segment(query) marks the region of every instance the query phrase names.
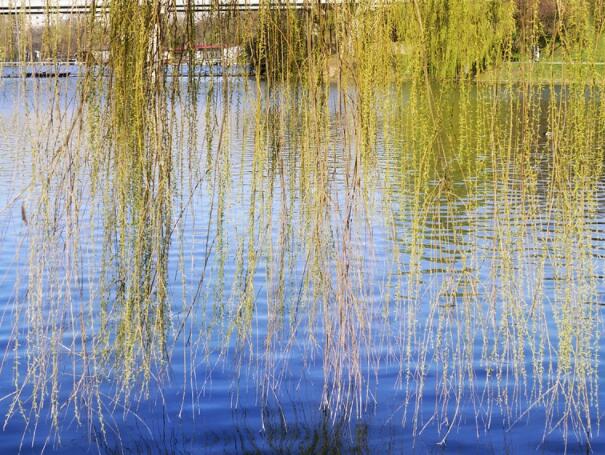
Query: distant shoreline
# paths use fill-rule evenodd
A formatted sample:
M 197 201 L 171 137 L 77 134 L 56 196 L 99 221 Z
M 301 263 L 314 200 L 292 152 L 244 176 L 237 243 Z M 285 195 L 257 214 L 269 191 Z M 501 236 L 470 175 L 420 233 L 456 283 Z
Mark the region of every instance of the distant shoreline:
M 47 78 L 76 78 L 84 76 L 83 68 L 95 68 L 104 71 L 108 66 L 96 65 L 89 67 L 86 63 L 80 62 L 58 62 L 10 62 L 0 63 L 0 79 Z M 254 69 L 245 65 L 233 65 L 224 67 L 220 65 L 195 65 L 193 73 L 195 77 L 247 77 L 254 76 Z M 187 64 L 165 64 L 166 72 L 166 77 L 185 77 L 189 76 Z

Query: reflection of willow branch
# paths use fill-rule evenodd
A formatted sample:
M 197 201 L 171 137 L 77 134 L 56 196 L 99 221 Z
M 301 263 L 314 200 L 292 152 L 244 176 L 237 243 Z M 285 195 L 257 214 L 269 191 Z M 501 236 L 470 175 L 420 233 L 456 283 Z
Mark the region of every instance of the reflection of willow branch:
M 283 407 L 273 404 L 263 407 L 261 419 L 266 423 L 263 430 L 260 434 L 254 418 L 253 423 L 248 421 L 249 417 L 245 411 L 233 411 L 230 432 L 214 432 L 212 428 L 192 431 L 190 425 L 166 427 L 165 422 L 161 428 L 149 428 L 144 422 L 140 422 L 141 426 L 129 431 L 128 435 L 124 434 L 116 422 L 111 430 L 114 434 L 111 442 L 101 441 L 100 448 L 104 453 L 113 454 L 131 453 L 136 454 L 161 453 L 195 453 L 200 450 L 221 452 L 254 453 L 296 453 L 305 454 L 328 453 L 348 453 L 357 454 L 370 453 L 370 442 L 375 436 L 386 442 L 391 442 L 397 438 L 377 429 L 372 431 L 371 427 L 363 422 L 352 423 L 346 419 L 332 420 L 327 414 L 307 405 L 301 405 L 293 400 Z M 138 417 L 129 409 L 130 414 L 138 421 Z

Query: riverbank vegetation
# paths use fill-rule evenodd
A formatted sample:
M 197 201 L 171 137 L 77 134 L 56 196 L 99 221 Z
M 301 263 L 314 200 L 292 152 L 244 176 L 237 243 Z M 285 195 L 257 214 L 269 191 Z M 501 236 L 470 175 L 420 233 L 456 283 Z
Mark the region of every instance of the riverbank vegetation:
M 258 11 L 229 10 L 227 2 L 214 12 L 187 11 L 170 13 L 171 2 L 159 3 L 166 29 L 159 47 L 165 52 L 178 48 L 191 47 L 198 43 L 239 45 L 249 49 L 249 60 L 267 59 L 281 53 L 281 58 L 306 62 L 313 53 L 339 56 L 354 60 L 351 54 L 356 42 L 381 44 L 381 51 L 410 63 L 423 58 L 433 76 L 454 77 L 476 74 L 501 62 L 529 61 L 551 57 L 564 61 L 605 61 L 603 38 L 603 6 L 599 0 L 517 0 L 477 2 L 441 0 L 419 0 L 407 2 L 358 2 L 350 5 L 271 9 L 271 2 L 261 3 Z M 21 61 L 39 59 L 77 60 L 91 51 L 110 50 L 111 8 L 98 7 L 91 15 L 82 14 L 69 16 L 54 14 L 30 17 L 24 14 L 0 17 L 2 24 L 2 60 Z M 265 43 L 272 50 L 265 55 L 254 55 Z M 372 28 L 364 32 L 362 24 L 371 24 Z

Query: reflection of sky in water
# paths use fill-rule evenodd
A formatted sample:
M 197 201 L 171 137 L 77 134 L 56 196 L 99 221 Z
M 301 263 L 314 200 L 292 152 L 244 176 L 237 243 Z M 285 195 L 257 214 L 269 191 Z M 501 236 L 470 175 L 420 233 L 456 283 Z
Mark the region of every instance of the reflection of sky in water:
M 349 255 L 354 292 L 361 286 L 363 307 L 371 319 L 372 341 L 361 357 L 364 382 L 362 417 L 335 423 L 320 410 L 324 373 L 322 363 L 325 334 L 322 315 L 311 316 L 312 291 L 302 291 L 308 267 L 302 198 L 314 196 L 300 190 L 300 146 L 294 132 L 285 138 L 282 165 L 290 166 L 283 183 L 275 172 L 271 210 L 257 210 L 255 246 L 271 237 L 273 261 L 259 260 L 254 278 L 255 312 L 249 345 L 225 344 L 220 337 L 230 321 L 212 321 L 217 313 L 232 311 L 242 291 L 237 259 L 249 243 L 249 218 L 254 140 L 253 87 L 247 95 L 240 86 L 233 95 L 233 112 L 229 120 L 229 170 L 227 178 L 221 267 L 215 219 L 218 198 L 211 177 L 194 186 L 200 173 L 184 171 L 176 187 L 174 218 L 189 200 L 173 239 L 169 262 L 169 301 L 172 307 L 172 324 L 181 336 L 171 343 L 170 380 L 159 388 L 153 379 L 149 398 L 136 399 L 129 412 L 108 398 L 116 392 L 109 383 L 102 386 L 109 447 L 149 451 L 262 451 L 343 450 L 390 447 L 397 452 L 414 444 L 411 429 L 417 395 L 415 385 L 405 392 L 406 370 L 401 378 L 400 363 L 407 341 L 412 342 L 412 358 L 427 358 L 418 427 L 426 427 L 415 442 L 418 452 L 436 451 L 448 422 L 430 417 L 438 406 L 456 419 L 446 447 L 455 453 L 464 450 L 532 450 L 541 442 L 545 418 L 543 407 L 535 407 L 527 417 L 521 411 L 532 404 L 522 399 L 523 389 L 537 386 L 531 377 L 508 393 L 519 398 L 511 433 L 502 423 L 501 402 L 483 392 L 486 387 L 497 388 L 494 376 L 485 373 L 483 336 L 497 337 L 489 317 L 506 318 L 505 309 L 526 308 L 537 292 L 544 298 L 547 327 L 553 335 L 558 330 L 550 310 L 571 260 L 593 263 L 595 303 L 603 304 L 603 187 L 596 193 L 597 212 L 585 222 L 591 244 L 585 259 L 561 248 L 563 223 L 560 206 L 547 209 L 546 185 L 550 174 L 546 168 L 533 202 L 538 213 L 531 217 L 521 204 L 521 185 L 514 181 L 505 187 L 494 186 L 493 169 L 486 165 L 473 179 L 476 191 L 470 193 L 461 176 L 455 176 L 447 194 L 427 199 L 421 231 L 414 231 L 413 195 L 404 188 L 417 172 L 380 148 L 377 164 L 365 177 L 369 180 L 363 206 L 355 211 Z M 0 343 L 4 356 L 0 386 L 0 410 L 5 414 L 11 401 L 14 295 L 24 300 L 28 257 L 25 222 L 36 188 L 28 188 L 31 170 L 29 136 L 41 142 L 54 136 L 43 129 L 46 82 L 6 80 L 0 87 Z M 326 216 L 325 251 L 340 251 L 347 203 L 343 162 L 347 161 L 338 134 L 331 134 L 338 146 L 330 153 L 331 211 Z M 99 221 L 92 242 L 87 217 L 82 215 L 82 266 L 73 302 L 77 312 L 94 294 L 103 244 Z M 88 447 L 87 426 L 91 423 L 99 439 L 97 420 L 75 424 L 72 403 L 62 409 L 61 453 L 77 453 Z M 264 351 L 269 327 L 281 301 L 275 280 L 268 284 L 266 275 L 277 267 L 283 252 L 285 265 L 283 325 L 274 336 L 269 351 Z M 43 412 L 38 428 L 27 427 L 22 452 L 39 452 L 43 445 L 57 442 L 49 432 L 49 416 Z M 0 450 L 12 453 L 21 442 L 23 419 L 17 415 L 9 420 L 0 440 Z M 447 403 L 443 402 L 443 358 L 448 358 L 461 376 L 452 380 Z M 68 360 L 59 376 L 65 383 L 60 400 L 69 400 L 72 363 Z M 546 452 L 561 452 L 562 435 L 555 431 L 540 448 Z M 412 299 L 421 303 L 414 307 L 416 336 L 408 341 L 410 305 Z M 208 251 L 209 259 L 198 302 L 190 311 L 189 304 L 196 293 Z M 200 96 L 198 132 L 205 132 L 205 96 Z M 503 250 L 510 253 L 510 276 L 500 276 Z M 67 113 L 73 113 L 74 89 L 61 99 Z M 283 226 L 280 216 L 284 203 L 296 224 Z M 473 314 L 464 313 L 465 301 L 485 306 Z M 603 437 L 593 435 L 593 450 L 605 449 Z M 423 248 L 416 264 L 411 245 L 416 240 Z M 409 373 L 412 381 L 418 373 L 418 360 L 412 360 Z M 258 204 L 268 200 L 268 186 L 260 188 Z M 462 346 L 472 350 L 472 363 L 466 366 Z M 332 263 L 328 278 L 336 284 L 339 272 Z M 531 349 L 525 348 L 527 373 L 531 375 Z M 66 321 L 64 339 L 68 351 L 72 334 Z M 408 281 L 417 269 L 418 288 L 410 289 Z M 499 303 L 493 314 L 484 309 L 493 303 L 493 294 Z M 455 396 L 459 391 L 466 397 L 457 409 Z M 200 150 L 199 168 L 203 170 L 207 159 Z M 440 324 L 442 340 L 431 338 Z M 87 202 L 81 207 L 85 216 L 92 207 Z M 500 300 L 508 294 L 512 298 L 507 307 Z M 387 185 L 383 178 L 387 168 L 392 176 Z M 310 343 L 307 335 L 312 328 L 316 342 Z M 75 87 L 75 80 L 65 80 L 64 87 Z M 495 238 L 505 247 L 494 250 Z M 463 344 L 457 338 L 466 336 L 471 343 Z M 199 335 L 213 329 L 208 340 Z M 334 131 L 339 119 L 332 113 Z M 200 90 L 204 93 L 208 82 L 202 81 Z M 257 254 L 267 254 L 267 243 Z M 189 188 L 197 187 L 190 200 Z M 601 391 L 596 401 L 604 403 Z

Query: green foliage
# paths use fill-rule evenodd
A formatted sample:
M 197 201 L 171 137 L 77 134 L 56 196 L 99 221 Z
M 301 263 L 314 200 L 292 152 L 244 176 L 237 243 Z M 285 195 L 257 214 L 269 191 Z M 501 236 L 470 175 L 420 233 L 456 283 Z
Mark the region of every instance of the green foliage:
M 597 70 L 602 55 L 603 3 L 599 0 L 558 1 L 549 16 L 537 1 L 415 0 L 401 3 L 360 1 L 327 8 L 315 5 L 301 11 L 272 9 L 266 1 L 256 13 L 213 12 L 199 19 L 209 28 L 197 27 L 192 10 L 180 18 L 164 0 L 110 0 L 108 14 L 87 17 L 76 45 L 51 19 L 41 37 L 49 58 L 58 59 L 66 42 L 91 51 L 107 48 L 110 58 L 102 69 L 87 60 L 72 119 L 55 103 L 36 119 L 67 119 L 65 124 L 41 123 L 49 137 L 32 133 L 32 214 L 28 217 L 29 263 L 26 301 L 15 303 L 15 388 L 9 418 L 30 406 L 37 419 L 50 400 L 54 428 L 60 430 L 59 410 L 87 406 L 91 420 L 103 424 L 105 402 L 122 402 L 125 410 L 145 394 L 152 379 L 160 382 L 177 343 L 185 345 L 183 389 L 195 390 L 193 370 L 213 354 L 256 369 L 261 406 L 278 390 L 283 360 L 293 348 L 312 356 L 321 351 L 323 374 L 321 405 L 335 415 L 363 414 L 372 394 L 368 364 L 377 370 L 385 360 L 373 348 L 378 339 L 398 368 L 402 405 L 415 437 L 423 430 L 422 402 L 429 372 L 437 378 L 434 419 L 445 442 L 466 399 L 481 400 L 476 421 L 489 422 L 496 407 L 510 427 L 537 405 L 545 409 L 547 430 L 570 425 L 583 438 L 589 438 L 596 402 L 599 319 L 590 219 L 598 210 L 597 188 L 602 174 L 605 72 Z M 200 38 L 245 46 L 256 75 L 250 79 L 210 78 L 202 95 L 195 76 L 168 78 L 165 53 L 180 45 L 189 50 L 181 63 L 193 63 L 192 51 Z M 101 244 L 100 263 L 90 264 L 90 301 L 72 299 L 86 246 Z M 26 24 L 15 22 L 20 38 L 4 27 L 3 56 L 27 62 L 25 48 L 33 48 Z M 386 282 L 375 283 L 374 232 L 382 233 L 389 252 Z M 548 42 L 550 56 L 566 59 L 555 71 L 531 60 L 533 47 Z M 59 373 L 64 361 L 73 362 L 73 389 L 63 394 Z M 167 271 L 176 254 L 183 295 L 177 296 Z M 557 273 L 552 303 L 543 298 L 548 267 Z M 64 87 L 54 79 L 46 96 L 60 101 Z M 182 253 L 189 244 L 203 244 L 202 259 Z M 268 325 L 264 339 L 254 333 L 259 318 Z M 106 381 L 114 386 L 115 396 L 102 395 Z M 266 305 L 259 316 L 258 298 L 262 292 Z M 198 207 L 201 192 L 209 206 Z M 476 382 L 477 368 L 486 380 Z M 73 340 L 65 351 L 64 336 Z

